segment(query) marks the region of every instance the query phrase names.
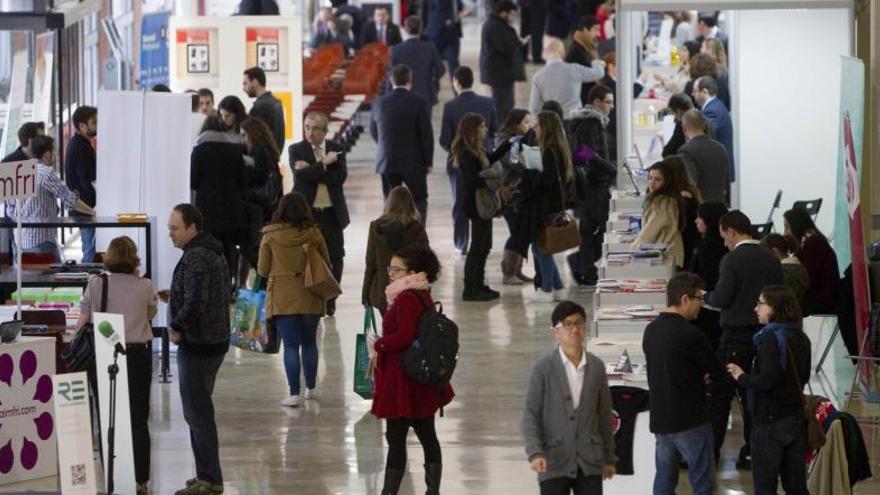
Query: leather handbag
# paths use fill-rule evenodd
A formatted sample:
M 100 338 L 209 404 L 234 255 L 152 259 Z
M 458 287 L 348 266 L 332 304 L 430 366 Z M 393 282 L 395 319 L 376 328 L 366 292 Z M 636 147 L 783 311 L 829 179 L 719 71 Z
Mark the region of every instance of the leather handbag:
M 74 372 L 87 371 L 90 367 L 94 366 L 95 353 L 94 348 L 94 324 L 90 322 L 83 325 L 77 332 L 71 341 L 69 346 L 61 355 L 68 372 Z M 105 272 L 99 276 L 102 280 L 100 312 L 106 312 L 107 297 L 108 289 L 108 278 Z
M 812 452 L 821 448 L 826 442 L 826 432 L 816 417 L 815 410 L 809 407 L 809 403 L 805 398 L 803 392 L 803 385 L 798 374 L 798 368 L 790 347 L 786 341 L 788 357 L 793 372 L 800 396 L 804 417 L 807 423 L 807 446 L 808 452 Z
M 577 223 L 566 211 L 562 211 L 544 225 L 539 231 L 538 240 L 542 254 L 547 255 L 551 255 L 563 252 L 580 246 L 581 241 Z M 558 182 L 562 200 L 562 204 L 565 205 L 565 189 L 563 186 L 561 172 L 558 176 Z
M 303 247 L 306 257 L 304 280 L 304 287 L 314 295 L 324 301 L 327 301 L 340 295 L 342 291 L 338 283 L 332 273 L 329 266 L 324 260 L 319 251 L 313 246 L 306 243 Z
M 484 187 L 480 187 L 475 190 L 475 204 L 478 216 L 482 219 L 489 220 L 495 217 L 501 209 L 501 200 L 498 193 Z

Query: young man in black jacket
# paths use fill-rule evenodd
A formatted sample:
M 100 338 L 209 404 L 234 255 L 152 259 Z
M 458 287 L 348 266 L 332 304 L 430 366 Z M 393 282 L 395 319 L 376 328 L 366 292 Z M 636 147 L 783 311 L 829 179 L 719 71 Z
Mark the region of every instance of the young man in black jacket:
M 747 216 L 738 210 L 732 210 L 719 219 L 720 232 L 729 251 L 722 259 L 719 269 L 719 279 L 714 291 L 706 295 L 705 304 L 721 310 L 720 321 L 722 332 L 718 358 L 727 363 L 735 363 L 748 373 L 756 352 L 752 337 L 761 328 L 753 309 L 762 289 L 769 285 L 782 285 L 784 281 L 781 264 L 774 255 L 760 246 L 759 241 L 753 239 L 751 233 L 751 223 Z M 732 397 L 738 392 L 743 416 L 743 431 L 745 444 L 740 451 L 737 467 L 750 469 L 751 415 L 747 395 L 730 380 L 712 385 L 712 398 L 711 405 L 716 442 L 715 448 L 717 458 L 725 436 Z
M 261 119 L 270 129 L 278 149 L 283 149 L 285 141 L 285 123 L 283 106 L 280 100 L 266 89 L 267 81 L 265 71 L 259 67 L 253 67 L 244 71 L 243 84 L 243 90 L 249 97 L 256 98 L 248 116 Z
M 189 204 L 180 204 L 174 207 L 168 223 L 169 233 L 175 247 L 182 249 L 183 254 L 174 270 L 170 291 L 162 291 L 159 296 L 169 304 L 169 332 L 171 340 L 179 346 L 177 356 L 181 401 L 185 420 L 190 428 L 190 436 L 196 462 L 196 477 L 188 481 L 185 488 L 177 491 L 176 495 L 223 493 L 223 482 L 219 456 L 219 443 L 212 396 L 216 377 L 229 346 L 229 272 L 220 242 L 201 230 L 203 221 L 201 211 Z
M 654 481 L 654 493 L 673 493 L 678 483 L 679 458 L 688 463 L 688 474 L 693 494 L 714 494 L 714 468 L 715 464 L 713 431 L 707 407 L 704 377 L 709 375 L 713 381 L 725 378 L 725 371 L 722 364 L 714 355 L 709 341 L 700 329 L 690 323 L 699 314 L 703 298 L 703 280 L 696 274 L 682 271 L 671 278 L 667 285 L 667 307 L 645 330 L 642 344 L 646 359 L 650 394 L 650 431 L 655 434 L 657 443 L 655 455 L 657 468 Z
M 481 82 L 490 86 L 499 122 L 503 122 L 514 105 L 514 86 L 516 81 L 526 81 L 522 48 L 523 44 L 528 42 L 528 38 L 521 39 L 511 24 L 517 11 L 517 6 L 512 0 L 499 0 L 495 5 L 494 11 L 483 25 L 481 33 L 480 64 Z
M 70 140 L 64 162 L 66 183 L 69 189 L 78 193 L 81 200 L 93 209 L 96 204 L 96 193 L 94 185 L 96 178 L 96 153 L 91 143 L 91 139 L 97 135 L 97 108 L 89 106 L 80 106 L 74 112 L 72 118 L 75 131 Z M 95 227 L 80 227 L 82 250 L 82 262 L 88 263 L 93 262 L 96 250 L 95 241 Z M 72 216 L 86 216 L 76 210 L 70 209 L 68 213 Z
M 0 163 L 23 161 L 35 158 L 30 151 L 31 142 L 36 136 L 45 134 L 45 124 L 42 122 L 26 122 L 18 128 L 18 137 L 20 145 L 11 153 L 3 158 Z

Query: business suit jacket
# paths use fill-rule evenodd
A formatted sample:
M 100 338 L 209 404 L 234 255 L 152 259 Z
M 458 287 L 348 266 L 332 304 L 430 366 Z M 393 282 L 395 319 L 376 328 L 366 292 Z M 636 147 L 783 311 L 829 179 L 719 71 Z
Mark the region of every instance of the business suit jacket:
M 729 160 L 728 164 L 729 180 L 732 182 L 736 180 L 735 173 L 734 144 L 734 138 L 732 121 L 727 108 L 721 100 L 714 98 L 705 105 L 701 112 L 708 122 L 714 138 L 725 147 Z
M 437 95 L 439 87 L 439 82 L 446 70 L 435 45 L 432 42 L 411 38 L 401 43 L 391 47 L 389 70 L 399 64 L 404 64 L 412 68 L 412 92 L 424 98 L 428 105 L 432 106 L 438 102 Z
M 339 153 L 336 162 L 326 167 L 316 161 L 314 150 L 311 144 L 305 140 L 293 144 L 288 148 L 289 162 L 294 175 L 293 190 L 304 195 L 309 205 L 313 204 L 319 184 L 324 183 L 327 188 L 340 228 L 345 228 L 350 222 L 343 186 L 347 176 L 347 168 L 346 161 L 342 146 L 329 140 L 325 141 L 325 153 L 335 152 Z M 304 161 L 309 163 L 309 167 L 299 170 L 294 169 L 295 161 Z
M 255 101 L 250 111 L 249 116 L 259 118 L 268 126 L 279 149 L 282 149 L 285 141 L 285 122 L 283 106 L 280 100 L 275 97 L 270 91 L 266 91 L 255 99 Z
M 443 46 L 458 43 L 462 35 L 461 28 L 461 21 L 458 17 L 458 23 L 454 22 L 456 17 L 453 8 L 453 1 L 455 4 L 455 9 L 459 11 L 463 8 L 461 0 L 420 0 L 419 5 L 419 16 L 421 17 L 425 36 L 438 46 Z
M 493 100 L 491 98 L 479 95 L 469 90 L 461 93 L 450 101 L 444 104 L 442 117 L 441 131 L 439 139 L 439 143 L 444 150 L 449 151 L 460 121 L 468 113 L 475 113 L 481 115 L 486 122 L 489 129 L 485 145 L 486 149 L 491 149 L 494 136 L 498 129 L 497 116 Z M 447 162 L 447 174 L 453 174 L 451 155 Z
M 361 41 L 360 46 L 379 41 L 376 23 L 371 21 L 365 25 L 361 34 Z M 396 45 L 402 42 L 401 32 L 399 27 L 393 23 L 389 22 L 386 26 L 385 40 L 387 45 L 392 46 Z
M 482 26 L 480 54 L 480 79 L 482 83 L 491 86 L 504 86 L 509 84 L 512 88 L 514 81 L 526 81 L 522 47 L 516 31 L 509 24 L 496 14 L 492 13 Z
M 316 49 L 326 44 L 339 43 L 343 46 L 344 53 L 348 54 L 351 50 L 353 46 L 352 39 L 348 36 L 347 32 L 339 32 L 334 34 L 329 31 L 318 31 L 313 36 L 310 41 L 309 47 L 312 49 Z
M 398 174 L 404 176 L 413 176 L 424 175 L 427 167 L 432 166 L 434 141 L 432 129 L 425 100 L 413 92 L 404 88 L 397 88 L 374 101 L 371 110 L 370 132 L 378 146 L 377 155 L 376 172 L 380 174 Z
M 685 165 L 691 182 L 695 184 L 703 197 L 703 201 L 714 201 L 728 204 L 726 192 L 730 183 L 728 176 L 729 166 L 727 152 L 723 145 L 704 134 L 696 136 L 679 148 L 678 153 Z

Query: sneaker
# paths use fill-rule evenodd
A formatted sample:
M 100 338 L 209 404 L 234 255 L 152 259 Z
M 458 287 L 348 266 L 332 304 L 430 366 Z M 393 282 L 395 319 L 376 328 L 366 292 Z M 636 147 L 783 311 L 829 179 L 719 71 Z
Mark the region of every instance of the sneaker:
M 318 391 L 315 389 L 307 389 L 304 395 L 305 400 L 313 400 L 318 398 L 319 396 Z
M 553 293 L 549 292 L 545 292 L 539 289 L 533 293 L 528 296 L 528 301 L 536 303 L 548 303 L 553 302 Z
M 504 276 L 503 281 L 503 285 L 523 285 L 524 281 L 514 275 L 515 276 Z
M 557 302 L 566 300 L 568 295 L 567 291 L 564 289 L 560 289 L 558 290 L 554 290 L 552 293 L 552 300 Z
M 301 405 L 302 400 L 299 395 L 292 395 L 280 401 L 282 406 L 291 407 L 297 407 Z
M 222 494 L 224 490 L 223 484 L 212 483 L 197 478 L 196 481 L 191 484 L 189 484 L 184 488 L 175 492 L 175 495 L 207 495 Z
M 521 272 L 520 272 L 515 276 L 520 280 L 525 283 L 532 283 L 534 282 L 534 278 L 526 276 L 526 275 Z

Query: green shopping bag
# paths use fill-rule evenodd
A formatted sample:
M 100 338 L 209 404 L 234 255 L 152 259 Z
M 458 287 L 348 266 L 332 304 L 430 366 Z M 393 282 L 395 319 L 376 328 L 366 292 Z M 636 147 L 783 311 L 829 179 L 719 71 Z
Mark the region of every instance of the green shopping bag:
M 369 367 L 368 336 L 371 331 L 373 335 L 378 335 L 376 328 L 374 309 L 370 306 L 365 306 L 365 313 L 363 327 L 363 332 L 356 335 L 356 350 L 354 372 L 354 392 L 364 399 L 372 399 L 373 395 L 373 381 L 369 373 Z

